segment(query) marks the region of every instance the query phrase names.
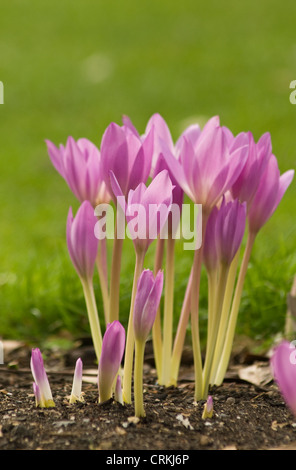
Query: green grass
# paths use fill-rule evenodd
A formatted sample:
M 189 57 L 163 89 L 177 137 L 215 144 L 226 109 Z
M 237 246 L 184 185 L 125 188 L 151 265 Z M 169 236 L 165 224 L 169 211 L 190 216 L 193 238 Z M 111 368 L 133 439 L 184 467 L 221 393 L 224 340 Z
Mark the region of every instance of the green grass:
M 250 129 L 257 140 L 266 130 L 271 133 L 274 150 L 282 172 L 294 167 L 296 151 L 295 136 L 296 107 L 289 102 L 289 83 L 296 78 L 295 61 L 295 23 L 296 3 L 291 0 L 280 4 L 274 0 L 222 3 L 217 0 L 199 3 L 195 0 L 134 2 L 130 0 L 120 1 L 49 2 L 12 0 L 1 7 L 0 30 L 0 80 L 4 82 L 5 104 L 0 106 L 1 140 L 0 144 L 1 204 L 0 246 L 1 251 L 0 284 L 1 337 L 35 338 L 53 335 L 63 329 L 78 334 L 88 332 L 84 303 L 80 286 L 68 256 L 65 239 L 65 223 L 69 206 L 77 207 L 77 202 L 50 163 L 44 142 L 47 138 L 57 143 L 65 141 L 68 135 L 88 137 L 99 146 L 104 129 L 112 121 L 121 122 L 122 114 L 128 114 L 141 133 L 152 113 L 159 112 L 166 119 L 176 139 L 185 125 L 193 120 L 202 123 L 213 115 L 219 115 L 223 124 L 229 126 L 234 133 Z M 283 325 L 286 306 L 286 298 L 295 270 L 296 239 L 294 217 L 295 181 L 289 189 L 276 213 L 258 236 L 247 277 L 239 324 L 240 332 L 264 337 L 278 331 Z M 132 251 L 127 246 L 123 264 L 121 295 L 122 319 L 127 316 L 134 258 Z M 179 311 L 190 266 L 190 259 L 179 251 L 176 269 L 176 315 Z M 202 319 L 206 313 L 204 284 L 202 290 Z M 96 278 L 96 292 L 100 307 L 100 293 Z M 148 264 L 154 258 L 151 252 Z

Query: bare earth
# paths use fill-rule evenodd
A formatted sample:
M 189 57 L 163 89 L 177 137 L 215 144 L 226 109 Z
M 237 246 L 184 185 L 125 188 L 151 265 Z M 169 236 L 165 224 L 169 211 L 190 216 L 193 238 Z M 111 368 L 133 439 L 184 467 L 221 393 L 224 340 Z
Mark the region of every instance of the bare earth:
M 56 406 L 50 409 L 36 408 L 32 388 L 32 377 L 29 367 L 30 349 L 22 345 L 11 352 L 11 358 L 6 355 L 4 365 L 0 366 L 0 450 L 103 450 L 114 459 L 117 451 L 173 451 L 179 455 L 198 450 L 251 450 L 296 449 L 296 420 L 286 407 L 269 373 L 267 358 L 255 358 L 247 355 L 237 363 L 233 363 L 222 386 L 211 390 L 214 403 L 214 416 L 210 419 L 202 420 L 203 403 L 194 403 L 193 367 L 189 355 L 182 367 L 178 387 L 165 388 L 157 384 L 153 362 L 147 349 L 144 378 L 144 394 L 146 417 L 139 420 L 134 417 L 133 404 L 123 406 L 113 400 L 99 405 L 96 381 L 96 369 L 91 348 L 83 345 L 69 354 L 47 350 L 45 363 Z M 71 390 L 74 366 L 77 357 L 83 357 L 85 380 L 83 384 L 84 402 L 70 405 L 68 399 Z

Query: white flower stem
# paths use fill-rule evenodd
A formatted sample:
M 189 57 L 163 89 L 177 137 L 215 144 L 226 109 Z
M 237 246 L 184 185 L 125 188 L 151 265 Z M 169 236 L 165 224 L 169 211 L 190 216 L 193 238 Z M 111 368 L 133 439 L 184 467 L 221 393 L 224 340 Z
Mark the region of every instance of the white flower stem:
M 108 277 L 107 266 L 106 239 L 104 239 L 99 241 L 98 251 L 97 255 L 96 262 L 100 283 L 103 304 L 104 308 L 104 313 L 105 323 L 106 327 L 108 323 L 109 311 L 109 298 Z
M 186 329 L 188 325 L 189 321 L 191 304 L 191 297 L 192 275 L 192 269 L 188 281 L 184 298 L 181 312 L 175 337 L 171 361 L 171 372 L 170 385 L 176 386 L 178 378 L 183 349 L 186 333 Z
M 97 308 L 93 286 L 92 280 L 88 279 L 81 279 L 86 304 L 90 327 L 92 339 L 93 339 L 94 346 L 97 359 L 98 363 L 100 358 L 102 345 L 102 337 L 100 323 Z
M 135 417 L 144 417 L 145 413 L 143 399 L 143 366 L 144 358 L 145 342 L 137 340 L 135 342 L 135 354 L 134 377 L 134 395 Z
M 164 333 L 163 338 L 162 365 L 162 369 L 161 384 L 165 386 L 169 386 L 171 377 L 171 372 L 170 368 L 171 364 L 172 347 L 173 327 L 174 287 L 174 258 L 175 240 L 170 236 L 167 241 L 166 266 L 165 290 L 164 309 L 164 318 L 163 329 Z
M 203 243 L 200 248 L 195 251 L 193 263 L 191 298 L 191 318 L 192 342 L 194 363 L 195 381 L 195 391 L 194 395 L 195 401 L 200 401 L 202 398 L 202 362 L 200 341 L 199 322 L 199 299 L 200 285 L 202 262 Z M 203 213 L 202 224 L 202 243 L 203 241 L 208 217 L 207 213 Z
M 137 288 L 137 284 L 140 276 L 143 269 L 145 254 L 145 252 L 138 250 L 136 253 L 136 259 L 133 282 L 130 310 L 128 324 L 126 345 L 125 354 L 124 364 L 123 379 L 123 398 L 126 403 L 131 403 L 131 395 L 132 373 L 133 366 L 134 344 L 133 312 L 135 299 Z
M 219 329 L 214 355 L 210 381 L 211 385 L 215 383 L 214 379 L 217 371 L 218 365 L 220 361 L 225 339 L 229 318 L 229 314 L 234 288 L 240 252 L 240 250 L 238 250 L 230 266 L 229 272 L 228 274 L 226 287 L 221 316 L 220 324 Z
M 152 329 L 152 340 L 154 353 L 155 365 L 157 372 L 157 376 L 159 380 L 161 377 L 162 353 L 162 339 L 161 316 L 161 309 L 159 306 L 156 316 Z M 159 237 L 157 241 L 155 257 L 154 266 L 154 275 L 156 276 L 158 271 L 162 268 L 163 261 L 164 245 L 165 240 Z
M 228 365 L 232 349 L 235 331 L 239 309 L 243 288 L 243 286 L 248 266 L 252 249 L 256 236 L 256 234 L 249 232 L 246 246 L 242 262 L 236 287 L 231 310 L 229 319 L 229 323 L 225 338 L 223 350 L 219 365 L 215 379 L 215 384 L 220 384 L 223 382 Z
M 120 281 L 121 263 L 122 257 L 123 239 L 118 237 L 117 224 L 116 222 L 115 232 L 115 236 L 113 242 L 112 262 L 111 266 L 110 283 L 109 308 L 108 321 L 111 323 L 116 320 L 119 320 L 119 303 L 120 285 Z
M 211 324 L 209 340 L 207 346 L 206 356 L 205 361 L 203 373 L 203 390 L 202 395 L 203 399 L 207 399 L 210 377 L 211 369 L 213 361 L 214 352 L 218 333 L 221 314 L 227 281 L 227 277 L 229 269 L 229 265 L 222 263 L 221 264 L 216 291 L 213 312 L 213 317 L 211 321 Z

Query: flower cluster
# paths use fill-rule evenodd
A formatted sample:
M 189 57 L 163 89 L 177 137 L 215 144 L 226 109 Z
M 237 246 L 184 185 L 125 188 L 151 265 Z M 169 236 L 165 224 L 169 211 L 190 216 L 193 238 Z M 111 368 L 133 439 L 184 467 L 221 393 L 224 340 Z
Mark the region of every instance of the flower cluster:
M 212 117 L 201 130 L 198 124 L 189 125 L 174 143 L 169 127 L 161 115 L 155 113 L 149 120 L 143 134 L 139 133 L 129 118 L 124 116 L 122 125 L 111 123 L 104 132 L 99 148 L 86 139 L 75 140 L 70 136 L 65 145 L 55 146 L 51 141 L 46 141 L 48 152 L 53 165 L 64 179 L 81 205 L 74 217 L 70 207 L 67 222 L 67 243 L 70 257 L 81 282 L 85 298 L 91 332 L 99 366 L 99 397 L 104 401 L 114 393 L 127 404 L 132 401 L 131 388 L 133 370 L 135 385 L 134 390 L 136 415 L 143 416 L 142 376 L 144 345 L 151 331 L 158 382 L 164 386 L 177 385 L 181 357 L 187 328 L 191 330 L 195 371 L 195 400 L 207 399 L 210 385 L 222 383 L 230 357 L 244 281 L 253 245 L 259 231 L 274 213 L 294 175 L 294 170 L 290 170 L 281 175 L 276 158 L 273 154 L 270 135 L 266 132 L 256 143 L 251 132 L 242 132 L 235 136 L 226 126 L 221 126 L 219 116 Z M 182 216 L 185 211 L 185 199 L 199 209 L 193 229 L 200 234 L 201 243 L 195 242 L 192 252 L 192 265 L 180 315 L 174 305 L 175 265 L 175 244 Z M 133 242 L 135 261 L 128 323 L 125 330 L 121 316 L 119 298 L 124 237 L 122 227 L 127 228 Z M 202 361 L 199 325 L 199 293 L 203 264 L 208 278 L 208 327 L 205 360 Z M 116 215 L 110 265 L 110 274 L 108 268 L 107 229 L 104 236 L 102 229 L 106 221 L 98 207 L 115 207 Z M 103 304 L 98 310 L 93 287 L 93 278 L 95 266 L 99 274 Z M 152 271 L 145 268 L 146 252 L 155 244 L 155 264 Z M 173 334 L 174 317 L 177 313 L 178 323 L 175 338 Z M 246 241 L 241 263 L 240 256 L 246 234 Z M 106 331 L 102 336 L 101 327 Z

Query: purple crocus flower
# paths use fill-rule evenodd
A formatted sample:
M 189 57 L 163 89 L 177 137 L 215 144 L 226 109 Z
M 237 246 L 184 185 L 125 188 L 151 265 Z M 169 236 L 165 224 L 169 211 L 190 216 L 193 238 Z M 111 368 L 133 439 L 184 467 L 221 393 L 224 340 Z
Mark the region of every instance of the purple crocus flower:
M 125 329 L 119 321 L 116 320 L 109 324 L 108 324 L 103 338 L 101 354 L 98 371 L 98 378 L 99 398 L 100 402 L 105 401 L 112 397 L 112 387 L 116 376 L 120 367 L 125 347 Z
M 174 145 L 170 130 L 164 118 L 158 113 L 152 115 L 147 124 L 144 134 L 140 136 L 130 119 L 126 116 L 123 117 L 123 121 L 126 126 L 140 138 L 143 140 L 153 131 L 153 153 L 150 176 L 153 177 L 158 172 L 157 168 L 159 159 L 165 149 L 171 153 L 171 155 L 178 159 L 183 137 L 185 136 L 194 143 L 200 134 L 200 127 L 196 124 L 191 125 L 184 131 Z
M 241 244 L 244 235 L 246 223 L 246 203 L 240 203 L 237 199 L 226 203 L 223 197 L 222 203 L 217 213 L 215 232 L 216 242 L 216 247 L 218 259 L 223 263 L 230 265 Z
M 173 185 L 172 198 L 172 208 L 178 208 L 178 214 L 180 218 L 182 209 L 182 205 L 184 197 L 184 192 L 177 182 L 166 161 L 163 155 L 165 153 L 170 153 L 171 157 L 178 159 L 179 157 L 179 150 L 181 138 L 174 144 L 169 128 L 163 117 L 160 114 L 156 113 L 151 116 L 148 122 L 144 134 L 140 136 L 130 119 L 126 116 L 123 117 L 124 125 L 130 129 L 137 137 L 144 142 L 147 136 L 153 136 L 153 150 L 150 175 L 152 179 L 159 173 L 164 170 L 167 170 Z M 169 220 L 170 230 L 174 231 L 177 227 L 177 219 L 176 214 L 174 220 L 175 224 L 173 227 L 172 222 L 172 214 L 169 214 Z M 199 128 L 198 126 L 192 126 L 192 128 Z M 185 131 L 189 134 L 189 129 Z
M 294 170 L 289 170 L 281 175 L 279 169 L 276 157 L 272 154 L 261 178 L 261 179 L 257 190 L 248 214 L 249 229 L 251 233 L 256 234 L 273 214 L 280 202 L 284 194 L 291 182 L 294 176 Z
M 197 204 L 202 204 L 204 212 L 208 214 L 217 203 L 223 194 L 232 187 L 242 170 L 246 162 L 248 146 L 244 144 L 234 148 L 233 152 L 230 144 L 228 133 L 225 128 L 220 126 L 218 117 L 214 117 L 208 121 L 201 132 L 196 129 L 189 131 L 182 136 L 182 141 L 178 145 L 180 149 L 180 156 L 179 161 L 168 152 L 163 154 L 172 173 L 179 184 L 187 195 Z
M 242 171 L 232 187 L 231 192 L 234 199 L 238 199 L 242 202 L 246 201 L 248 210 L 256 193 L 260 180 L 272 154 L 271 138 L 269 132 L 262 135 L 257 143 L 255 141 L 251 132 L 238 134 L 237 138 L 231 138 L 231 149 L 232 151 L 239 146 L 248 145 L 248 154 L 246 162 Z
M 144 183 L 140 183 L 135 190 L 130 190 L 128 194 L 127 201 L 125 201 L 121 188 L 114 174 L 111 171 L 111 179 L 113 191 L 126 217 L 127 222 L 136 250 L 140 250 L 145 253 L 149 246 L 159 235 L 166 225 L 170 211 L 172 202 L 172 194 L 173 186 L 166 169 L 157 174 L 148 187 Z
M 153 272 L 148 269 L 145 269 L 140 276 L 137 286 L 137 290 L 135 299 L 133 316 L 133 320 L 135 339 L 138 341 L 145 342 L 153 325 L 162 294 L 163 286 L 163 272 L 159 270 L 157 274 L 154 278 Z
M 100 151 L 92 142 L 85 138 L 81 138 L 76 141 L 70 136 L 67 140 L 66 145 L 61 145 L 57 148 L 51 141 L 46 140 L 48 152 L 52 163 L 55 168 L 65 180 L 73 193 L 80 202 L 87 200 L 91 203 L 93 207 L 101 203 L 107 203 L 111 200 L 102 176 Z
M 89 280 L 92 279 L 98 248 L 98 239 L 95 237 L 94 230 L 97 220 L 94 214 L 93 208 L 89 201 L 84 201 L 79 208 L 74 219 L 71 207 L 69 210 L 67 221 L 67 243 L 70 256 L 74 266 L 78 274 L 81 279 Z
M 292 413 L 296 416 L 296 350 L 294 345 L 285 340 L 283 340 L 280 344 L 275 347 L 270 362 L 271 368 L 274 378 L 285 401 Z
M 226 202 L 225 198 L 223 197 L 220 207 L 216 206 L 213 209 L 208 219 L 205 235 L 203 250 L 203 260 L 208 271 L 214 270 L 220 262 L 222 262 L 229 266 L 241 244 L 244 235 L 246 223 L 246 203 L 240 203 L 237 199 Z
M 93 283 L 93 275 L 98 249 L 98 240 L 95 236 L 95 225 L 97 220 L 94 214 L 94 210 L 89 201 L 84 201 L 79 208 L 75 217 L 73 219 L 72 209 L 69 210 L 67 221 L 67 244 L 70 257 L 80 279 L 83 288 L 91 330 L 97 357 L 99 361 L 102 340 L 100 324 L 95 298 Z
M 178 183 L 172 172 L 171 172 L 166 160 L 164 157 L 164 153 L 170 153 L 171 158 L 179 159 L 180 155 L 179 151 L 180 143 L 182 140 L 182 135 L 174 145 L 174 143 L 168 126 L 162 116 L 156 113 L 150 119 L 146 128 L 146 134 L 153 128 L 154 142 L 153 149 L 154 149 L 152 162 L 151 177 L 154 178 L 159 173 L 164 170 L 167 170 L 173 185 L 172 198 L 172 207 L 176 206 L 179 210 L 179 214 L 181 215 L 183 199 L 184 199 L 184 192 L 182 188 Z M 187 130 L 183 135 L 189 134 L 189 130 Z M 169 217 L 171 223 L 172 213 Z
M 53 399 L 51 390 L 46 372 L 44 366 L 42 355 L 40 349 L 36 348 L 33 348 L 31 354 L 30 366 L 34 381 L 33 387 L 36 403 L 37 406 L 44 407 L 54 407 L 55 405 Z
M 131 189 L 135 189 L 141 182 L 146 183 L 150 173 L 153 148 L 153 136 L 151 131 L 145 139 L 141 139 L 128 125 L 120 126 L 112 122 L 104 132 L 101 143 L 102 174 L 108 190 L 115 201 L 110 179 L 110 172 L 113 172 L 118 182 L 125 197 Z

